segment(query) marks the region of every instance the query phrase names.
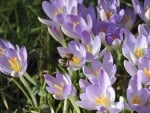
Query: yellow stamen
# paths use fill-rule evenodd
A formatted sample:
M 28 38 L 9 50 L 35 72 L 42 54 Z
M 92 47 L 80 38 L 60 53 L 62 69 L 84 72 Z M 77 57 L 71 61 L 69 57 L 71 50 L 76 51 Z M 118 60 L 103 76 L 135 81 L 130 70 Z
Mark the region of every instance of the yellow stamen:
M 17 72 L 20 72 L 21 68 L 17 58 L 16 57 L 12 57 L 8 59 L 8 61 L 10 65 L 11 69 L 12 69 Z
M 62 92 L 63 90 L 63 89 L 60 85 L 56 84 L 54 84 L 54 87 L 57 89 Z
M 75 21 L 72 23 L 74 27 L 78 25 L 80 23 L 77 21 Z
M 98 75 L 98 70 L 93 70 L 93 75 Z
M 89 53 L 92 53 L 92 46 L 89 44 L 88 45 L 87 43 L 86 48 Z
M 97 105 L 101 105 L 106 106 L 108 105 L 108 102 L 105 96 L 103 95 L 99 96 L 101 97 L 96 97 L 95 100 L 94 100 Z
M 128 14 L 127 16 L 126 14 L 123 19 L 125 21 L 123 22 L 128 22 L 129 18 Z
M 60 8 L 56 8 L 58 9 L 53 12 L 53 16 L 55 16 L 59 14 L 62 14 L 63 12 L 64 11 Z
M 112 15 L 112 11 L 111 13 L 108 9 L 106 12 L 107 19 L 108 18 L 109 20 Z
M 134 53 L 137 58 L 139 58 L 143 56 L 143 52 L 142 49 L 136 48 L 134 48 Z
M 73 55 L 72 61 L 76 64 L 80 64 L 80 59 L 74 56 Z
M 130 101 L 134 104 L 138 104 L 138 105 L 142 103 L 142 101 L 139 97 L 135 95 L 135 96 L 132 97 L 132 101 Z
M 150 69 L 144 68 L 144 73 L 149 80 L 150 78 Z

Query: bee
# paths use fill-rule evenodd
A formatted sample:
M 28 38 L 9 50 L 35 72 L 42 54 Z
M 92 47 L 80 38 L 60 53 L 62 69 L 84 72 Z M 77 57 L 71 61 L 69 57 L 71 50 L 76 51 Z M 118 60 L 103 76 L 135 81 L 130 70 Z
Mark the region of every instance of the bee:
M 63 56 L 60 60 L 59 58 L 59 63 L 63 66 L 68 67 L 69 65 L 69 61 L 71 61 L 73 57 L 73 54 L 72 53 L 71 53 L 64 54 L 64 58 Z

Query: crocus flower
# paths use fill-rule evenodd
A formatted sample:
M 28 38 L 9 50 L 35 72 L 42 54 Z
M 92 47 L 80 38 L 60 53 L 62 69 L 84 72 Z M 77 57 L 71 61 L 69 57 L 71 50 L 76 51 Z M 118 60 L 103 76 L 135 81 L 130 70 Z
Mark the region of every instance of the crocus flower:
M 110 1 L 106 0 L 98 0 L 98 4 L 97 11 L 101 20 L 102 21 L 116 23 L 120 22 L 122 19 L 124 14 L 124 10 L 122 9 L 123 10 L 119 10 L 119 4 L 120 6 L 119 0 L 108 0 Z
M 136 36 L 138 37 L 136 39 L 133 34 L 128 31 L 125 33 L 125 39 L 123 44 L 122 51 L 123 55 L 131 62 L 134 64 L 138 64 L 137 63 L 139 59 L 140 58 L 147 55 L 148 53 L 147 54 L 148 50 L 148 43 L 145 36 L 143 35 Z
M 98 57 L 100 53 L 101 45 L 101 41 L 99 36 L 92 37 L 88 31 L 83 31 L 82 34 L 81 40 L 83 45 L 85 46 L 87 52 L 86 56 L 88 60 L 91 60 Z
M 93 28 L 93 31 L 95 35 L 99 35 L 100 38 L 102 42 L 106 45 L 113 46 L 111 47 L 116 47 L 120 45 L 123 39 L 123 37 L 124 29 L 120 27 L 119 27 L 115 24 L 111 23 L 101 22 L 97 21 L 96 25 L 94 27 L 96 28 Z
M 132 3 L 136 13 L 139 15 L 142 20 L 149 24 L 150 22 L 150 1 L 148 0 L 144 0 L 144 6 L 141 5 L 139 1 L 140 0 L 132 0 Z
M 78 15 L 67 15 L 64 20 L 65 21 L 62 25 L 62 30 L 64 34 L 72 38 L 79 39 L 80 39 L 82 32 L 86 30 L 86 31 L 90 31 L 92 28 L 92 19 L 90 15 L 87 16 L 87 21 L 82 17 Z
M 61 47 L 57 47 L 57 49 L 59 53 L 63 60 L 65 57 L 66 61 L 67 65 L 65 65 L 69 68 L 67 69 L 75 70 L 79 69 L 85 64 L 86 60 L 86 50 L 84 46 L 78 42 L 74 41 L 71 41 L 70 43 L 69 41 L 68 48 Z
M 148 104 L 149 97 L 149 93 L 147 89 L 148 88 L 144 88 L 143 89 L 142 84 L 140 80 L 136 74 L 135 76 L 133 76 L 130 80 L 127 90 L 127 98 L 129 105 L 131 108 L 132 109 L 135 111 L 137 111 L 139 113 L 149 113 L 150 109 L 150 104 Z
M 56 22 L 61 22 L 62 20 L 60 19 L 64 18 L 62 17 L 69 14 L 73 14 L 76 15 L 77 13 L 77 1 L 75 0 L 66 0 L 68 1 L 64 0 L 55 0 L 50 2 L 46 1 L 43 1 L 42 3 L 42 7 L 47 16 L 52 20 Z
M 138 69 L 137 74 L 144 85 L 145 84 L 149 84 L 150 82 L 150 58 L 146 57 L 141 57 L 143 58 L 139 59 L 138 66 L 137 65 Z
M 130 30 L 131 29 L 132 29 L 136 20 L 136 15 L 134 10 L 128 7 L 125 8 L 125 13 L 123 17 L 121 22 L 119 23 L 122 25 L 124 25 L 122 26 Z
M 124 31 L 121 27 L 119 27 L 114 24 L 112 24 L 110 23 L 107 28 L 106 31 L 105 38 L 105 42 L 109 45 L 115 47 L 119 46 L 121 43 L 123 39 L 123 35 Z
M 132 63 L 126 60 L 125 59 L 124 64 L 126 71 L 130 74 L 128 75 L 134 76 L 135 75 L 139 75 L 139 77 L 144 84 L 149 83 L 150 83 L 150 58 L 148 57 L 143 57 L 139 59 L 137 65 L 135 65 Z
M 139 24 L 138 27 L 138 31 L 139 35 L 143 35 L 146 36 L 147 42 L 148 40 L 148 44 L 150 47 L 150 26 L 146 24 Z
M 12 42 L 6 41 L 0 38 L 0 54 L 3 53 L 4 53 L 4 49 L 10 48 L 14 49 L 14 46 L 10 43 Z
M 44 75 L 45 80 L 48 85 L 46 88 L 49 93 L 54 95 L 53 96 L 53 97 L 58 100 L 62 100 L 68 98 L 72 96 L 75 96 L 75 91 L 76 93 L 74 86 L 73 86 L 70 78 L 69 75 L 60 73 L 57 73 L 55 78 L 54 76 L 48 74 Z
M 26 71 L 27 67 L 27 52 L 25 47 L 21 47 L 20 49 L 17 45 L 17 50 L 12 48 L 5 49 L 4 54 L 5 55 L 1 55 L 0 58 L 0 71 L 5 74 L 8 75 L 10 75 L 16 77 L 22 76 Z
M 46 1 L 43 1 L 42 3 L 42 7 L 44 11 L 46 14 L 50 19 L 45 19 L 38 17 L 38 18 L 40 22 L 47 25 L 48 26 L 48 30 L 50 34 L 51 34 L 54 39 L 64 46 L 65 46 L 65 42 L 64 37 L 62 34 L 62 31 L 59 29 L 61 28 L 60 23 L 61 25 L 64 21 L 64 17 L 69 14 L 73 14 L 76 15 L 77 13 L 77 1 L 75 0 L 55 0 L 50 2 Z
M 97 59 L 96 59 L 92 61 L 91 62 L 91 67 L 85 66 L 83 66 L 83 72 L 86 77 L 90 79 L 91 78 L 97 78 L 99 74 L 101 71 L 101 69 L 104 69 L 107 74 L 109 75 L 111 82 L 112 85 L 115 81 L 116 79 L 115 75 L 116 73 L 116 66 L 117 65 L 113 64 L 113 60 L 112 56 L 110 52 L 107 51 L 103 54 L 105 55 L 101 58 L 104 60 L 100 61 Z
M 109 78 L 106 72 L 102 69 L 100 74 L 99 75 L 98 79 L 94 79 L 95 83 L 87 86 L 85 90 L 85 92 L 83 92 L 80 96 L 81 101 L 77 101 L 77 103 L 79 106 L 88 110 L 97 110 L 102 112 L 119 113 L 121 111 L 122 107 L 122 105 L 118 106 L 117 105 L 114 101 L 115 101 L 115 92 L 112 86 L 111 85 L 110 79 Z

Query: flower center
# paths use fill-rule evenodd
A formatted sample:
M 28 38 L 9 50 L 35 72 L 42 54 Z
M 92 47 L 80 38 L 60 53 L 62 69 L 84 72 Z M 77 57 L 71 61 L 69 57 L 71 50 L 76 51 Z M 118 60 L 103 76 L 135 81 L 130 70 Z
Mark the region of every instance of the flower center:
M 134 95 L 131 102 L 134 104 L 141 104 L 142 102 L 142 101 L 139 97 L 135 95 L 135 97 Z
M 10 65 L 11 69 L 17 72 L 20 72 L 21 70 L 20 64 L 19 63 L 17 57 L 12 57 L 8 59 L 8 61 Z
M 106 106 L 108 105 L 108 102 L 105 96 L 103 95 L 99 96 L 101 97 L 96 97 L 94 101 L 97 105 L 101 105 Z
M 117 38 L 117 36 L 113 34 L 112 36 L 112 40 L 118 39 Z
M 74 27 L 75 27 L 80 23 L 78 21 L 74 21 L 72 22 L 73 26 Z
M 64 11 L 60 8 L 58 8 L 53 12 L 53 16 L 55 16 L 59 14 L 62 14 L 63 12 Z
M 104 11 L 106 12 L 106 15 L 109 20 L 112 15 L 112 12 L 111 12 L 108 10 Z
M 139 58 L 143 56 L 143 52 L 142 49 L 136 48 L 135 46 L 134 51 L 134 53 L 137 58 Z
M 149 80 L 150 78 L 150 69 L 144 68 L 144 73 Z
M 128 22 L 128 21 L 130 17 L 127 15 L 125 15 L 123 19 L 124 22 Z
M 78 57 L 74 56 L 73 55 L 72 61 L 76 64 L 80 64 L 80 59 Z
M 61 93 L 63 90 L 63 89 L 60 85 L 56 84 L 54 84 L 54 87 L 60 91 Z
M 89 53 L 92 53 L 92 46 L 89 44 L 88 45 L 87 43 L 86 48 Z

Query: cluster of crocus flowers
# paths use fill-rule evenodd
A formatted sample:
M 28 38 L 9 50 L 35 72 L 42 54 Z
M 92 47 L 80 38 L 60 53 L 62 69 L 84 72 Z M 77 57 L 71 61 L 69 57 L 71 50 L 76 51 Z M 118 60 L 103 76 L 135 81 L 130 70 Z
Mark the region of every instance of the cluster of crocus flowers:
M 26 71 L 27 67 L 27 52 L 25 47 L 18 48 L 20 47 L 18 46 L 17 45 L 15 50 L 15 48 L 9 41 L 5 41 L 1 39 L 0 40 L 0 71 L 5 74 L 8 75 L 16 77 L 22 76 Z
M 124 67 L 131 77 L 131 78 L 129 81 L 128 87 L 126 92 L 127 98 L 128 103 L 130 108 L 131 109 L 139 113 L 149 113 L 150 109 L 149 92 L 150 74 L 150 56 L 149 52 L 150 50 L 149 41 L 149 37 L 150 29 L 148 25 L 144 24 L 140 24 L 138 27 L 138 33 L 139 33 L 135 39 L 135 37 L 131 32 L 127 31 L 126 33 L 126 37 L 123 44 L 122 49 L 123 55 L 128 59 L 124 61 Z
M 80 95 L 80 100 L 76 102 L 79 106 L 88 110 L 97 110 L 97 113 L 118 113 L 125 109 L 133 110 L 141 113 L 143 112 L 148 113 L 150 103 L 148 98 L 149 94 L 147 86 L 149 86 L 150 80 L 150 59 L 149 55 L 150 49 L 150 37 L 149 39 L 150 31 L 150 27 L 145 24 L 140 24 L 138 27 L 138 34 L 136 36 L 129 31 L 133 28 L 134 23 L 136 20 L 136 12 L 147 23 L 149 23 L 149 4 L 148 0 L 144 0 L 144 10 L 138 1 L 139 0 L 132 0 L 133 5 L 134 9 L 128 8 L 130 7 L 120 8 L 120 0 L 98 0 L 97 2 L 96 11 L 95 8 L 91 6 L 87 8 L 83 5 L 82 1 L 72 0 L 68 1 L 60 0 L 54 0 L 50 2 L 44 1 L 42 5 L 43 10 L 50 19 L 43 19 L 39 17 L 39 19 L 42 23 L 47 25 L 49 31 L 53 38 L 61 44 L 61 46 L 56 48 L 61 57 L 59 61 L 63 66 L 67 67 L 68 71 L 74 71 L 81 70 L 85 76 L 86 80 L 81 78 L 79 81 L 79 85 L 82 91 Z M 117 103 L 115 99 L 116 98 L 115 91 L 113 85 L 116 81 L 116 76 L 117 68 L 113 61 L 113 58 L 110 52 L 106 50 L 108 47 L 117 48 L 121 47 L 123 56 L 127 59 L 124 62 L 124 67 L 131 77 L 126 93 L 127 95 L 127 103 L 125 103 L 121 97 Z M 62 100 L 74 95 L 75 90 L 68 75 L 59 73 L 56 74 L 56 78 L 51 75 L 45 75 L 45 79 L 48 85 L 47 90 L 56 99 Z M 102 46 L 106 49 L 101 50 Z M 143 98 L 142 95 L 147 95 Z

